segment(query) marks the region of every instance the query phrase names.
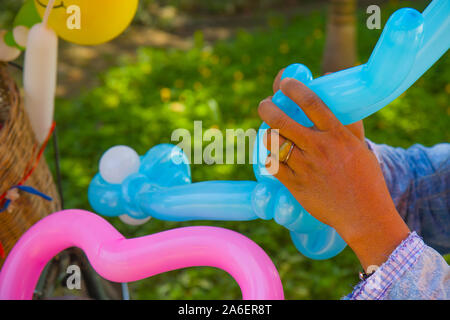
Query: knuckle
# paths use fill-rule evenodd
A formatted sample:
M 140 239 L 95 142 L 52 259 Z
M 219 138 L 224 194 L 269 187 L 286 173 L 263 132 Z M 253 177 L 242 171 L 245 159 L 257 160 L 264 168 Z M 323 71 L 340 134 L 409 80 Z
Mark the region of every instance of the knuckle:
M 318 110 L 322 107 L 320 102 L 318 98 L 314 93 L 310 92 L 303 94 L 303 105 L 311 110 Z
M 347 137 L 346 134 L 345 130 L 343 130 L 344 128 L 340 122 L 338 121 L 333 121 L 329 123 L 329 127 L 328 131 L 330 131 L 334 133 L 335 137 L 339 140 L 343 140 Z
M 280 88 L 284 94 L 287 94 L 289 90 L 289 85 L 292 79 L 290 78 L 283 78 L 285 79 L 280 79 Z
M 340 126 L 340 122 L 336 122 L 338 123 L 332 123 L 330 126 L 329 130 L 332 134 L 333 137 L 335 141 L 336 142 L 340 144 L 347 144 L 349 140 L 349 135 L 348 135 L 346 130 L 345 129 L 341 124 Z
M 297 80 L 296 80 L 292 78 L 287 78 L 283 80 L 284 84 L 284 89 L 285 89 L 287 93 L 291 94 L 299 89 L 298 86 Z
M 328 158 L 329 154 L 329 147 L 326 145 L 321 143 L 317 143 L 315 146 L 315 149 L 317 154 L 325 159 Z
M 283 114 L 281 114 L 277 116 L 277 118 L 276 123 L 278 124 L 278 128 L 280 132 L 287 132 L 292 131 L 292 123 L 290 119 L 290 118 Z

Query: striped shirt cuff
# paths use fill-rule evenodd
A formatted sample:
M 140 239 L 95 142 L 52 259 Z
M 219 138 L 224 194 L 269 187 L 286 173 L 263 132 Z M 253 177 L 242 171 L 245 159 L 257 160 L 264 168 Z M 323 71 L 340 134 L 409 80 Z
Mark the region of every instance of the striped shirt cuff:
M 380 267 L 367 279 L 359 283 L 354 289 L 352 293 L 343 299 L 358 300 L 380 300 L 384 299 L 390 287 L 407 271 L 412 268 L 424 250 L 425 245 L 422 239 L 415 232 L 411 232 L 409 236 L 396 248 L 385 263 Z

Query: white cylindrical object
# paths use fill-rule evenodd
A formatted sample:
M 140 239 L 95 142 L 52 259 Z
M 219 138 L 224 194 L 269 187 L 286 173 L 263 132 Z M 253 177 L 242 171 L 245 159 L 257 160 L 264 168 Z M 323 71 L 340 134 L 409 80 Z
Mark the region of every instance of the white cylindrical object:
M 56 33 L 45 25 L 41 23 L 33 26 L 29 32 L 27 44 L 27 49 L 25 53 L 24 70 L 24 90 L 25 96 L 24 105 L 28 115 L 37 140 L 39 144 L 43 143 L 51 127 L 53 120 L 57 73 L 57 63 L 58 41 Z

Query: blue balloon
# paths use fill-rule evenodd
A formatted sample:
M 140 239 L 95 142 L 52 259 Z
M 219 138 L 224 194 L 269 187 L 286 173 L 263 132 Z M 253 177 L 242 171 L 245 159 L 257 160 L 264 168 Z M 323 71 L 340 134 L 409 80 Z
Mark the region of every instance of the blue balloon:
M 177 185 L 188 184 L 191 182 L 191 173 L 188 159 L 181 148 L 168 144 L 161 144 L 150 149 L 142 159 L 141 166 L 139 171 L 145 175 L 156 184 L 165 187 Z M 160 174 L 162 173 L 168 173 L 166 174 Z
M 127 214 L 136 219 L 152 216 L 163 220 L 178 221 L 201 220 L 225 220 L 244 221 L 257 219 L 272 220 L 290 230 L 292 242 L 302 254 L 313 259 L 327 259 L 339 254 L 347 245 L 335 230 L 319 221 L 309 214 L 284 186 L 265 169 L 265 160 L 269 153 L 263 143 L 263 134 L 269 127 L 264 122 L 260 128 L 254 149 L 253 166 L 256 181 L 212 181 L 192 183 L 190 168 L 186 157 L 180 148 L 167 144 L 157 145 L 142 156 L 139 172 L 132 174 L 120 184 L 108 184 L 98 173 L 92 181 L 88 191 L 89 201 L 96 212 L 108 216 Z M 300 64 L 291 65 L 285 69 L 282 78 L 294 78 L 304 83 L 322 99 L 343 124 L 349 124 L 360 120 L 381 109 L 405 91 L 450 48 L 450 0 L 434 0 L 422 14 L 411 8 L 400 9 L 391 16 L 369 60 L 366 64 L 314 79 L 308 68 Z M 295 121 L 310 128 L 313 124 L 299 107 L 279 90 L 273 97 L 273 102 Z
M 127 214 L 134 219 L 143 219 L 149 216 L 139 205 L 140 196 L 144 193 L 155 192 L 161 188 L 165 188 L 182 185 L 190 184 L 191 178 L 190 167 L 186 156 L 180 148 L 169 144 L 160 144 L 150 149 L 146 155 L 140 157 L 141 161 L 139 172 L 131 174 L 120 184 L 114 184 L 106 182 L 98 173 L 89 185 L 88 194 L 88 199 L 93 209 L 100 214 L 107 216 L 119 216 L 123 214 Z
M 121 190 L 120 185 L 114 185 L 106 182 L 100 175 L 101 174 L 96 174 L 92 180 L 89 186 L 88 191 L 88 198 L 91 206 L 96 212 L 100 213 L 105 216 L 116 216 L 120 215 L 124 213 L 124 208 L 122 204 L 121 195 Z
M 245 221 L 259 218 L 252 209 L 252 191 L 255 187 L 257 183 L 253 181 L 207 181 L 169 188 L 164 189 L 154 192 L 147 192 L 142 194 L 139 200 L 140 207 L 149 215 L 162 220 L 177 221 L 202 220 L 222 220 Z
M 290 233 L 292 241 L 298 250 L 304 255 L 309 258 L 317 260 L 323 260 L 331 258 L 343 251 L 346 246 L 345 242 L 333 228 L 326 226 L 326 228 L 318 231 L 306 234 L 293 232 Z

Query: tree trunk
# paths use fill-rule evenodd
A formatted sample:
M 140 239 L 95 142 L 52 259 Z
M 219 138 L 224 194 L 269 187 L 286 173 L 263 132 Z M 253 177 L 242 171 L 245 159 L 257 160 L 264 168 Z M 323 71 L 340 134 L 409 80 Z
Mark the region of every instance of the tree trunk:
M 357 0 L 330 0 L 330 4 L 327 28 L 327 34 L 322 69 L 322 73 L 334 72 L 354 66 L 356 62 L 356 6 Z

